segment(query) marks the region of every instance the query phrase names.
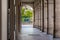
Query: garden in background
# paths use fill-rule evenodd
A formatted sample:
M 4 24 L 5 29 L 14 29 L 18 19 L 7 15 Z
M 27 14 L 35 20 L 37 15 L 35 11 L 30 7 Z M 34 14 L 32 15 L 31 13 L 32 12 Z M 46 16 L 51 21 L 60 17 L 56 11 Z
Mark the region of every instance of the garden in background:
M 32 11 L 30 7 L 22 7 L 21 13 L 22 13 L 21 17 L 22 19 L 22 23 L 32 23 L 33 19 L 33 9 Z

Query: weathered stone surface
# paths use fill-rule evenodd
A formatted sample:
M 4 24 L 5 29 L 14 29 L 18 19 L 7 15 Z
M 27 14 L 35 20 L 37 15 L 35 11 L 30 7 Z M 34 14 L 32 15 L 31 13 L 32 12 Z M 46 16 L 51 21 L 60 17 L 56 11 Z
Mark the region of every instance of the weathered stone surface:
M 41 25 L 40 26 L 41 21 L 40 12 L 41 14 L 40 9 L 40 0 L 35 0 L 34 4 L 35 10 L 35 25 L 39 26 L 37 27 L 38 29 Z
M 42 26 L 43 22 L 42 19 L 43 21 L 42 17 L 43 18 L 42 14 L 43 16 L 42 11 L 42 0 L 41 3 L 41 15 L 40 13 L 41 19 L 40 18 L 41 22 L 41 31 L 42 29 L 43 24 Z
M 10 37 L 10 40 L 14 40 L 14 33 L 15 21 L 15 13 L 14 4 L 14 0 L 10 0 L 10 35 L 9 33 Z
M 55 30 L 56 37 L 60 37 L 60 0 L 56 0 L 56 16 L 55 14 L 56 18 L 56 22 L 55 25 L 56 27 L 55 26 L 56 30 L 55 28 L 56 32 Z
M 49 33 L 48 31 L 49 34 L 53 34 L 54 24 L 54 10 L 53 1 L 51 0 L 49 0 L 49 25 L 48 29 Z
M 45 0 L 44 3 L 44 31 L 47 32 L 47 1 Z

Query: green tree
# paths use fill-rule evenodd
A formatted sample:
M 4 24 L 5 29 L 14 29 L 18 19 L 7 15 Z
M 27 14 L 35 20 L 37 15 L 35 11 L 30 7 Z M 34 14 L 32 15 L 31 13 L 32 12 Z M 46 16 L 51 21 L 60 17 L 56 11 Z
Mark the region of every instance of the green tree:
M 29 18 L 31 18 L 33 13 L 33 11 L 27 8 L 27 9 L 24 7 L 23 6 L 21 11 L 22 15 L 21 18 L 22 16 L 22 22 L 24 22 L 24 19 Z

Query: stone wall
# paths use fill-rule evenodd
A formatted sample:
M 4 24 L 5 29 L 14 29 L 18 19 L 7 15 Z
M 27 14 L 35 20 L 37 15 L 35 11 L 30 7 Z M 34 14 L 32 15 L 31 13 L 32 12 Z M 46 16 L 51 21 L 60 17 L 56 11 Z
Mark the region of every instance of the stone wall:
M 35 25 L 37 25 L 37 28 L 39 28 L 47 33 L 50 34 L 56 37 L 60 37 L 60 15 L 59 14 L 60 14 L 60 0 L 55 0 L 55 3 L 54 3 L 54 0 L 48 0 L 48 3 L 47 0 L 44 0 L 42 1 L 42 0 L 39 1 L 39 0 L 35 0 L 35 2 L 34 2 L 34 7 L 35 7 Z M 43 25 L 45 25 L 43 26 Z M 38 27 L 38 26 L 40 26 Z M 41 2 L 40 1 L 41 1 Z M 40 3 L 39 2 L 40 2 Z M 43 4 L 44 3 L 44 4 Z M 44 8 L 43 8 L 44 7 Z
M 56 0 L 56 6 L 55 10 L 56 14 L 55 12 L 56 16 L 55 14 L 56 19 L 55 17 L 56 20 L 55 27 L 55 35 L 56 37 L 60 37 L 60 0 Z

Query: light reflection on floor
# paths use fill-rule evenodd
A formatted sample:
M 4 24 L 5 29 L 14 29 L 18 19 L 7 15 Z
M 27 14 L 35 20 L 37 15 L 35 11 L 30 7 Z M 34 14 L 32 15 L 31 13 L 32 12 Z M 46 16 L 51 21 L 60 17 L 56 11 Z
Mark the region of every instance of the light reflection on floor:
M 19 33 L 18 40 L 53 40 L 53 37 L 46 34 L 42 32 L 38 29 L 37 28 L 33 28 L 33 25 L 22 25 L 21 32 Z
M 33 28 L 33 25 L 21 25 L 23 29 L 24 28 Z
M 23 34 L 28 34 L 33 33 L 33 25 L 22 25 L 21 32 Z

